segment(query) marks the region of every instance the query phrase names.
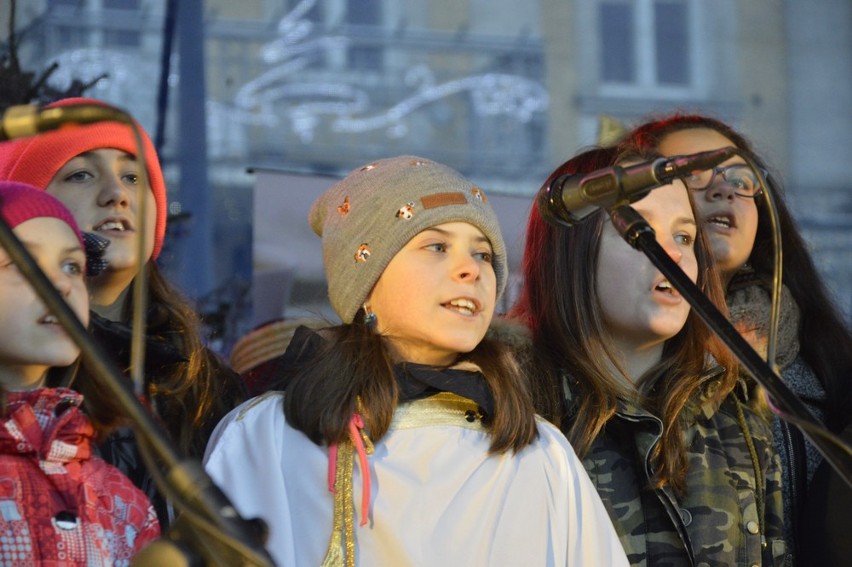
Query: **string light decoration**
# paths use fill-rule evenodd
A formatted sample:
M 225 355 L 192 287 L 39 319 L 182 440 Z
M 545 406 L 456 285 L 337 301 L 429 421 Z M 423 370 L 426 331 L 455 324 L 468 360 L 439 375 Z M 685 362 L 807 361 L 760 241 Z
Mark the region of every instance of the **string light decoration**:
M 351 42 L 345 36 L 333 35 L 311 38 L 315 25 L 304 17 L 315 4 L 317 0 L 303 0 L 279 21 L 278 29 L 279 37 L 261 48 L 260 59 L 272 67 L 240 88 L 233 100 L 237 109 L 234 119 L 247 124 L 280 127 L 283 118 L 302 143 L 307 144 L 313 141 L 316 130 L 325 122 L 331 131 L 341 133 L 359 133 L 383 129 L 389 139 L 401 138 L 409 133 L 406 117 L 430 104 L 465 92 L 469 93 L 473 111 L 478 116 L 508 116 L 524 124 L 529 122 L 535 113 L 546 111 L 549 102 L 547 91 L 541 83 L 518 75 L 498 73 L 477 74 L 438 83 L 432 70 L 425 64 L 413 65 L 405 70 L 401 83 L 412 89 L 412 93 L 383 110 L 370 112 L 376 106 L 366 89 L 341 80 L 313 81 L 296 80 L 299 72 L 324 55 L 331 59 L 335 53 L 346 49 Z

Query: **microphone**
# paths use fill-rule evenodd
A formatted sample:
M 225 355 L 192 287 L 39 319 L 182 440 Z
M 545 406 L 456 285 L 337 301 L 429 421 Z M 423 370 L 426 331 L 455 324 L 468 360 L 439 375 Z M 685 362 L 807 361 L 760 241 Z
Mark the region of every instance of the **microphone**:
M 557 177 L 537 198 L 539 211 L 543 218 L 550 223 L 571 226 L 580 222 L 600 208 L 608 209 L 617 204 L 632 203 L 644 197 L 653 189 L 695 172 L 712 168 L 736 154 L 736 148 L 727 147 L 721 149 L 668 158 L 658 158 L 651 161 L 624 167 L 616 165 L 586 174 L 568 174 Z
M 35 135 L 42 132 L 53 130 L 70 123 L 83 124 L 105 121 L 113 121 L 130 124 L 132 120 L 128 114 L 114 107 L 98 104 L 78 104 L 45 108 L 34 105 L 18 105 L 9 107 L 0 118 L 0 141 L 10 140 Z

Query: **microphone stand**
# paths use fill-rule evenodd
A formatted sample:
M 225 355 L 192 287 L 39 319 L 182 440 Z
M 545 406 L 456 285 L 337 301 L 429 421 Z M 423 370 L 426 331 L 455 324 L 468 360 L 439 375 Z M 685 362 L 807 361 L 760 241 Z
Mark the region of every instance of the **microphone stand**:
M 123 408 L 140 440 L 140 449 L 153 451 L 165 468 L 168 490 L 187 506 L 183 511 L 190 521 L 182 525 L 180 515 L 177 523 L 183 528 L 169 533 L 178 548 L 188 546 L 210 565 L 273 566 L 274 562 L 261 543 L 261 532 L 257 521 L 251 522 L 242 519 L 233 506 L 196 461 L 180 457 L 170 443 L 166 434 L 128 388 L 120 372 L 105 354 L 103 348 L 93 338 L 4 220 L 0 217 L 0 243 L 50 311 L 80 348 L 97 383 L 112 394 Z M 149 559 L 157 564 L 164 564 L 152 554 Z M 181 552 L 172 552 L 170 559 L 176 559 Z
M 791 391 L 715 306 L 669 256 L 656 240 L 654 231 L 643 217 L 625 201 L 620 201 L 608 209 L 613 225 L 626 242 L 634 248 L 643 252 L 687 301 L 704 322 L 729 348 L 759 384 L 765 388 L 770 395 L 774 404 L 781 412 L 780 417 L 796 425 L 832 466 L 847 484 L 852 488 L 852 450 L 836 436 L 827 431 L 817 423 L 801 400 Z

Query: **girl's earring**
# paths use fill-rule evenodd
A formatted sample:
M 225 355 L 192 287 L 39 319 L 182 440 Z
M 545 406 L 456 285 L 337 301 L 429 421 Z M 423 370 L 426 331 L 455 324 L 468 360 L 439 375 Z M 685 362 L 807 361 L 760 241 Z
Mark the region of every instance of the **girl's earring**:
M 372 330 L 374 330 L 376 326 L 377 322 L 377 317 L 368 304 L 364 304 L 363 309 L 365 314 L 364 321 L 365 325 Z

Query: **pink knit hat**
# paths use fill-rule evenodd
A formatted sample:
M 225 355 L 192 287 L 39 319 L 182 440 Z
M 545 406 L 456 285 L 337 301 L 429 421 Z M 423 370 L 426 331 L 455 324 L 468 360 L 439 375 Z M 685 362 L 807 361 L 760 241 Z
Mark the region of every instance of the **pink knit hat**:
M 71 213 L 59 200 L 45 192 L 34 187 L 23 183 L 4 181 L 0 181 L 0 215 L 12 229 L 30 219 L 44 217 L 52 217 L 63 221 L 71 227 L 80 242 L 81 248 L 85 249 L 82 235 Z
M 26 183 L 44 190 L 59 170 L 71 159 L 83 153 L 104 148 L 118 149 L 136 157 L 138 150 L 131 128 L 125 124 L 107 121 L 83 125 L 72 125 L 26 138 L 0 143 L 0 179 Z M 156 221 L 152 259 L 156 259 L 161 251 L 165 234 L 167 211 L 166 188 L 158 156 L 147 133 L 140 127 L 148 175 L 156 206 Z M 78 104 L 97 104 L 109 106 L 100 101 L 88 98 L 67 98 L 48 105 L 48 108 Z

